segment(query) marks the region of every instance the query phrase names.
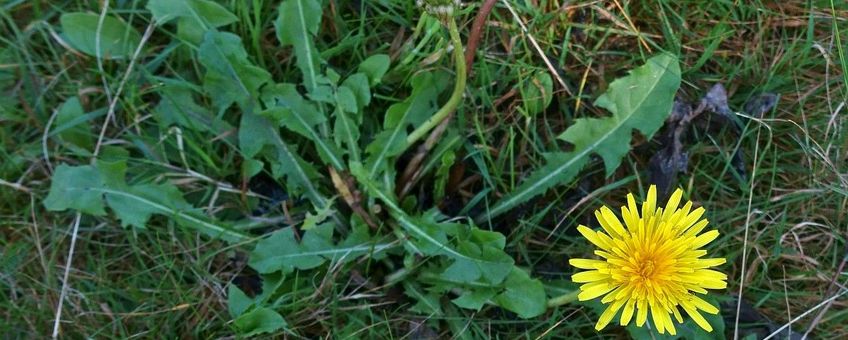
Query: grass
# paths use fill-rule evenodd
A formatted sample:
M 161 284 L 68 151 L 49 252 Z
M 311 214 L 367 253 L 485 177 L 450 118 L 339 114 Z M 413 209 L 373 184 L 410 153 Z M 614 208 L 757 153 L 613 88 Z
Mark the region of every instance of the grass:
M 767 91 L 781 96 L 776 108 L 759 118 L 737 117 L 745 125 L 738 139 L 729 129 L 692 127 L 688 172 L 679 175 L 677 185 L 685 189 L 689 199 L 706 208 L 710 223 L 722 233 L 710 251 L 728 259 L 729 288 L 719 295 L 728 338 L 737 330 L 735 297 L 740 293 L 747 312 L 738 323 L 738 335 L 761 338 L 775 329 L 751 324 L 750 313 L 761 314 L 777 328 L 845 289 L 848 209 L 848 128 L 844 117 L 848 80 L 845 45 L 848 38 L 848 6 L 836 1 L 732 1 L 728 0 L 572 2 L 551 0 L 509 3 L 527 26 L 528 36 L 507 8 L 499 4 L 490 16 L 463 102 L 455 119 L 465 137 L 460 160 L 465 168 L 443 209 L 452 214 L 480 212 L 498 195 L 513 189 L 528 172 L 544 163 L 540 154 L 564 148 L 554 140 L 577 117 L 606 115 L 590 104 L 612 81 L 660 50 L 680 55 L 684 82 L 679 96 L 695 102 L 716 82 L 727 86 L 732 110 L 741 112 L 747 100 Z M 214 241 L 159 215 L 144 230 L 123 228 L 115 218 L 82 216 L 73 262 L 67 262 L 74 213 L 47 212 L 42 203 L 49 189 L 51 168 L 63 162 L 87 163 L 90 157 L 52 135 L 44 137 L 53 113 L 67 98 L 78 96 L 87 113 L 86 132 L 96 139 L 108 106 L 104 82 L 113 95 L 129 65 L 126 60 L 97 63 L 96 59 L 72 53 L 58 40 L 59 15 L 77 11 L 100 12 L 99 1 L 7 2 L 0 11 L 0 91 L 0 254 L 0 332 L 14 338 L 51 335 L 65 267 L 71 266 L 60 331 L 68 337 L 126 338 L 133 337 L 225 338 L 235 334 L 226 299 L 228 284 L 257 285 L 246 264 L 246 248 Z M 371 287 L 386 273 L 303 278 L 310 283 L 335 282 L 320 299 L 313 298 L 311 287 L 300 287 L 280 300 L 297 302 L 302 310 L 285 316 L 293 331 L 279 336 L 393 338 L 459 334 L 469 338 L 608 338 L 625 336 L 623 328 L 611 327 L 599 334 L 592 329 L 597 315 L 582 305 L 567 305 L 527 321 L 491 307 L 479 313 L 455 310 L 436 318 L 409 312 L 410 301 L 400 288 Z M 198 79 L 203 75 L 189 48 L 173 46 L 174 26 L 155 30 L 120 96 L 115 121 L 108 124 L 106 144 L 134 148 L 130 166 L 140 179 L 168 179 L 212 214 L 236 218 L 251 213 L 239 194 L 220 192 L 204 178 L 242 188 L 239 150 L 231 141 L 194 130 L 161 130 L 151 114 L 157 99 L 149 77 L 179 75 Z M 493 221 L 490 227 L 505 234 L 516 263 L 544 279 L 549 292 L 564 292 L 572 288 L 567 260 L 590 251 L 575 230 L 578 224 L 592 225 L 592 212 L 601 205 L 620 206 L 627 192 L 646 193 L 648 161 L 657 145 L 638 136 L 631 151 L 615 175 L 605 179 L 600 162 L 592 162 L 574 186 L 563 186 Z M 345 73 L 366 57 L 379 52 L 398 56 L 372 107 L 377 111 L 404 97 L 397 89 L 449 41 L 439 33 L 416 54 L 406 45 L 420 14 L 412 2 L 328 1 L 318 47 L 337 73 Z M 226 28 L 242 37 L 251 60 L 281 80 L 296 73 L 290 49 L 279 48 L 273 30 L 278 1 L 221 1 L 240 19 Z M 529 102 L 514 89 L 549 69 L 528 39 L 533 36 L 568 88 L 557 86 L 552 106 L 533 117 L 522 114 Z M 791 324 L 791 331 L 823 339 L 846 337 L 846 299 L 841 296 L 816 320 L 819 310 Z M 141 2 L 115 2 L 108 10 L 143 32 L 151 18 Z M 471 4 L 460 12 L 460 30 L 465 39 L 477 7 Z M 747 177 L 735 176 L 731 158 L 736 149 L 743 151 Z M 377 298 L 356 297 L 351 291 L 362 284 Z M 187 176 L 182 167 L 204 176 Z M 237 111 L 220 113 L 235 118 Z M 300 153 L 312 152 L 301 144 Z

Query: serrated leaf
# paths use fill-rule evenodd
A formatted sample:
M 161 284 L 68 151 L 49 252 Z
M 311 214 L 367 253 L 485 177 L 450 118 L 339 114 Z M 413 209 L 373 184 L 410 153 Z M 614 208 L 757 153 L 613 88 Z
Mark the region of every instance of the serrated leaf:
M 247 59 L 247 54 L 239 37 L 231 33 L 213 31 L 209 31 L 205 35 L 198 51 L 198 60 L 206 69 L 204 80 L 204 88 L 218 110 L 224 110 L 234 102 L 245 107 L 249 106 L 251 99 L 258 99 L 258 89 L 270 80 L 270 74 L 263 69 L 255 66 Z
M 494 297 L 498 290 L 491 288 L 477 288 L 475 289 L 470 289 L 466 290 L 458 297 L 452 300 L 453 303 L 461 308 L 472 309 L 479 311 L 485 303 L 490 301 Z
M 312 165 L 302 160 L 280 136 L 276 127 L 268 119 L 245 111 L 242 115 L 239 131 L 239 141 L 242 152 L 246 158 L 253 158 L 267 145 L 273 150 L 268 157 L 276 176 L 285 177 L 288 190 L 292 192 L 303 192 L 310 201 L 318 208 L 327 207 L 327 200 L 315 187 L 313 179 L 317 177 L 317 172 Z
M 261 273 L 267 273 L 282 270 L 284 274 L 290 272 L 296 269 L 308 269 L 316 267 L 324 262 L 324 258 L 320 256 L 320 249 L 315 253 L 306 249 L 295 238 L 294 231 L 290 226 L 273 233 L 270 237 L 259 242 L 250 256 L 249 265 Z M 327 241 L 328 248 L 332 245 Z
M 244 314 L 237 318 L 234 322 L 235 327 L 238 329 L 241 335 L 248 337 L 260 334 L 273 332 L 281 329 L 287 326 L 285 319 L 280 314 L 273 310 L 265 307 L 260 307 Z
M 305 231 L 311 230 L 317 227 L 321 223 L 322 223 L 334 213 L 333 204 L 332 199 L 325 207 L 317 210 L 315 214 L 308 212 L 307 213 L 302 224 L 301 229 Z
M 51 180 L 51 185 L 49 193 L 44 202 L 45 207 L 51 211 L 63 211 L 69 209 L 73 209 L 85 213 L 98 216 L 105 215 L 102 192 L 93 190 L 103 188 L 104 184 L 103 180 L 98 170 L 93 166 L 88 165 L 73 167 L 62 164 L 56 168 Z
M 161 208 L 151 205 L 139 204 L 139 198 L 144 199 L 150 202 L 154 202 L 160 206 L 166 207 L 174 211 L 189 211 L 194 210 L 192 206 L 186 202 L 181 193 L 177 188 L 170 184 L 166 183 L 162 184 L 141 184 L 128 187 L 125 192 L 131 195 L 119 195 L 107 194 L 106 199 L 109 206 L 121 221 L 122 227 L 133 226 L 144 229 L 149 218 L 154 214 L 162 214 Z
M 333 224 L 326 223 L 304 233 L 301 241 L 296 240 L 292 227 L 281 229 L 259 242 L 250 256 L 249 265 L 260 273 L 271 273 L 279 271 L 286 273 L 292 272 L 296 269 L 303 270 L 314 268 L 321 265 L 329 260 L 337 260 L 345 258 L 354 258 L 371 252 L 378 253 L 390 248 L 391 244 L 375 244 L 369 240 L 355 244 L 342 244 L 336 247 L 332 242 L 332 232 Z
M 547 307 L 547 301 L 543 285 L 538 279 L 531 279 L 527 273 L 522 270 L 514 267 L 504 283 L 506 290 L 494 298 L 495 303 L 500 306 L 517 314 L 521 317 L 526 319 L 534 317 L 544 313 Z
M 439 296 L 430 292 L 426 292 L 418 285 L 409 281 L 404 281 L 403 283 L 405 294 L 418 302 L 408 310 L 415 312 L 430 315 L 438 316 L 443 314 L 443 312 L 439 300 Z
M 341 158 L 341 154 L 336 145 L 323 138 L 316 129 L 317 125 L 326 123 L 327 119 L 324 115 L 316 106 L 302 98 L 293 84 L 277 84 L 263 89 L 263 99 L 270 108 L 262 112 L 261 115 L 270 118 L 281 126 L 309 139 L 315 144 L 320 158 L 340 170 L 346 168 Z
M 316 0 L 285 0 L 279 5 L 278 17 L 275 23 L 277 36 L 282 46 L 293 46 L 296 59 L 297 67 L 302 71 L 304 85 L 310 94 L 314 93 L 319 86 L 321 58 L 314 45 L 315 38 L 321 21 L 322 11 L 320 2 Z
M 140 43 L 141 38 L 139 33 L 134 28 L 118 18 L 111 16 L 104 16 L 100 32 L 100 57 L 104 59 L 120 59 L 130 57 Z M 88 13 L 65 13 L 60 18 L 60 22 L 64 36 L 72 47 L 90 56 L 97 57 L 97 29 L 100 18 L 98 14 Z
M 98 216 L 105 214 L 104 203 L 104 195 L 108 197 L 107 201 L 118 217 L 128 224 L 137 225 L 147 221 L 151 214 L 158 214 L 168 216 L 184 226 L 192 228 L 212 237 L 220 238 L 229 242 L 245 241 L 248 237 L 223 225 L 217 224 L 192 213 L 193 208 L 182 200 L 181 195 L 175 188 L 143 184 L 130 187 L 114 173 L 103 173 L 103 171 L 125 171 L 125 166 L 119 159 L 116 164 L 98 162 L 98 167 L 89 165 L 72 167 L 62 164 L 56 168 L 52 179 L 50 192 L 44 202 L 45 207 L 52 211 L 61 211 L 72 209 L 85 213 Z M 114 207 L 110 204 L 118 202 Z
M 648 140 L 661 127 L 671 110 L 674 96 L 680 84 L 680 72 L 677 60 L 674 56 L 664 54 L 652 58 L 644 65 L 633 70 L 630 74 L 611 83 L 607 92 L 597 99 L 595 105 L 611 111 L 613 116 L 601 118 L 580 118 L 559 137 L 574 145 L 574 151 L 565 153 L 558 152 L 546 155 L 547 164 L 534 172 L 517 188 L 505 196 L 492 207 L 486 215 L 490 218 L 496 216 L 538 195 L 542 194 L 553 186 L 571 181 L 587 162 L 591 154 L 597 154 L 603 159 L 608 177 L 617 168 L 625 154 L 629 151 L 632 131 L 638 129 Z

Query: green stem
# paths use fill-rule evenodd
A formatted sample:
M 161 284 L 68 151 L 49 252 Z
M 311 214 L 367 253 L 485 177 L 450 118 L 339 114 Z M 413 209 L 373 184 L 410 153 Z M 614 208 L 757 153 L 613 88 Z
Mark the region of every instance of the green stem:
M 547 307 L 551 308 L 560 306 L 574 302 L 578 300 L 578 296 L 580 292 L 578 289 L 574 291 L 570 292 L 551 299 L 547 302 Z
M 466 66 L 464 57 L 462 41 L 461 41 L 455 19 L 450 18 L 449 25 L 449 31 L 454 50 L 455 68 L 457 78 L 453 92 L 449 100 L 432 116 L 425 122 L 411 133 L 406 140 L 406 146 L 407 148 L 415 143 L 455 111 L 461 101 L 466 84 Z

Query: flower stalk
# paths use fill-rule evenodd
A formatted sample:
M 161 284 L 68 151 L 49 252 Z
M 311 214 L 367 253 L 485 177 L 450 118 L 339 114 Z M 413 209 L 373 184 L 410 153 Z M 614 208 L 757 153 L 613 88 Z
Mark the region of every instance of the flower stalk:
M 413 131 L 406 139 L 406 147 L 411 146 L 419 140 L 452 114 L 461 102 L 466 85 L 466 80 L 467 74 L 462 42 L 459 33 L 455 19 L 451 16 L 447 19 L 449 32 L 453 48 L 453 54 L 455 62 L 456 83 L 450 98 L 438 111 L 420 126 Z
M 547 304 L 548 308 L 552 308 L 564 305 L 569 304 L 578 300 L 578 296 L 580 292 L 579 289 L 571 292 L 558 296 L 548 300 Z

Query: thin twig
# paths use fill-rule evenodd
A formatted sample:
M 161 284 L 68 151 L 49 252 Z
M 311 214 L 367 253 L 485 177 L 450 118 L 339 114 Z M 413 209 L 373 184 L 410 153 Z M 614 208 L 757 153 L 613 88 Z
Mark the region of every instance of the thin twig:
M 124 87 L 135 65 L 137 58 L 146 42 L 150 37 L 155 27 L 156 27 L 152 21 L 148 26 L 130 61 L 128 68 L 117 89 L 108 108 L 107 115 L 102 126 L 92 158 L 96 158 L 100 150 L 106 130 L 109 124 L 109 121 L 113 119 L 117 102 Z
M 107 81 L 103 64 L 103 59 L 101 47 L 101 35 L 103 26 L 109 5 L 109 0 L 105 0 L 101 12 L 99 16 L 95 34 L 95 53 L 98 69 L 106 96 L 108 102 L 112 102 L 112 94 Z
M 6 181 L 7 180 L 0 179 L 0 185 L 7 186 L 17 190 L 22 191 L 26 193 L 30 193 L 31 189 L 18 183 L 14 183 Z
M 748 236 L 750 227 L 752 203 L 756 176 L 756 168 L 758 160 L 759 150 L 760 126 L 757 127 L 757 136 L 753 160 L 753 164 L 754 170 L 751 175 L 748 201 L 746 219 L 744 226 L 744 230 L 742 256 L 742 264 L 740 278 L 743 278 L 740 282 L 739 289 L 737 296 L 737 304 L 734 328 L 734 340 L 738 339 L 739 331 L 739 320 L 740 316 L 745 274 L 746 268 L 747 254 Z
M 69 275 L 75 248 L 81 216 L 81 212 L 78 212 L 75 217 L 72 229 L 70 247 L 67 260 L 65 266 L 59 300 L 56 311 L 52 336 L 55 340 L 57 338 L 60 330 L 60 323 L 63 303 L 67 293 Z

